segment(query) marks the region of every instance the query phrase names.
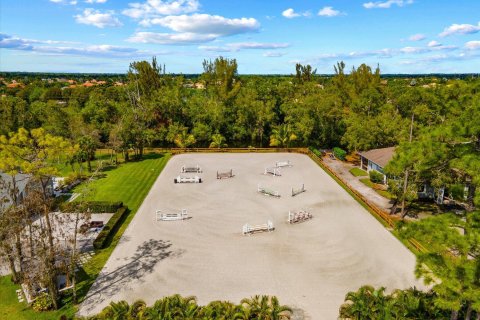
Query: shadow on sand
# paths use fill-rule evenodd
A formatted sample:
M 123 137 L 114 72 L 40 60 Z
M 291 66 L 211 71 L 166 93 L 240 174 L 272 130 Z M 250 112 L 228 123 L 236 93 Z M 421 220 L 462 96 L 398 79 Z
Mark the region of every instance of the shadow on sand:
M 106 300 L 110 300 L 114 295 L 124 288 L 129 286 L 132 282 L 139 281 L 148 274 L 152 273 L 156 265 L 161 261 L 170 257 L 178 257 L 182 255 L 182 250 L 171 251 L 172 244 L 168 241 L 150 239 L 138 246 L 133 256 L 126 259 L 126 263 L 111 272 L 105 273 L 101 272 L 87 295 L 83 304 L 83 308 L 87 312 Z

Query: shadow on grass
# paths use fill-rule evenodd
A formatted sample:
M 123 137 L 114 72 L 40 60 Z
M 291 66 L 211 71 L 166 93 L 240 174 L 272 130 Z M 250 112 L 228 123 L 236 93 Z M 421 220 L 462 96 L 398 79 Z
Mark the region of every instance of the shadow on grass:
M 111 271 L 107 273 L 100 273 L 96 281 L 91 288 L 90 292 L 86 295 L 83 307 L 83 312 L 90 312 L 99 304 L 105 301 L 109 301 L 115 294 L 129 286 L 136 281 L 141 281 L 147 275 L 153 272 L 156 265 L 161 261 L 170 257 L 178 257 L 184 253 L 180 250 L 175 252 L 170 249 L 172 245 L 169 241 L 149 239 L 137 247 L 135 253 L 129 258 L 127 258 L 125 263 Z

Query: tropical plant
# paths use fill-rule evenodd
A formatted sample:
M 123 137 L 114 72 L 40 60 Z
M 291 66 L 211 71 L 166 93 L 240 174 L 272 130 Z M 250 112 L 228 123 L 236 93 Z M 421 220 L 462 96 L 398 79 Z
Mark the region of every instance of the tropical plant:
M 293 132 L 289 124 L 284 124 L 278 126 L 272 130 L 272 133 L 270 137 L 270 146 L 283 147 L 289 147 L 291 142 L 296 141 L 297 137 Z

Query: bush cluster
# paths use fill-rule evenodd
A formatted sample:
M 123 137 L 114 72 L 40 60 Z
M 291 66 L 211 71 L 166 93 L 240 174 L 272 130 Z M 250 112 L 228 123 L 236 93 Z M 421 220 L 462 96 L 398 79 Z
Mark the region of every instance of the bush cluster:
M 343 161 L 345 160 L 347 153 L 346 151 L 338 147 L 334 147 L 336 148 L 333 148 L 333 153 L 335 157 Z
M 384 175 L 381 173 L 375 170 L 371 170 L 370 172 L 369 170 L 369 176 L 370 180 L 374 183 L 383 183 L 384 179 Z
M 51 310 L 53 307 L 53 302 L 49 294 L 42 292 L 37 297 L 32 303 L 32 309 L 38 312 Z
M 123 217 L 128 213 L 128 207 L 122 206 L 117 210 L 107 223 L 94 241 L 93 245 L 95 249 L 99 249 L 104 248 L 107 240 L 112 233 L 116 232 L 121 222 Z

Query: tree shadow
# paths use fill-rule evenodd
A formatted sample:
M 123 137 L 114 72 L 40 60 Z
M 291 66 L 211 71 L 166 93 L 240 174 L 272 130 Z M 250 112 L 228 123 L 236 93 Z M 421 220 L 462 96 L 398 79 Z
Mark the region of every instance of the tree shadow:
M 172 251 L 171 248 L 172 244 L 168 241 L 150 239 L 137 247 L 136 251 L 132 257 L 126 259 L 128 262 L 108 273 L 100 273 L 96 281 L 90 289 L 89 293 L 85 298 L 84 305 L 85 311 L 89 312 L 100 303 L 111 299 L 117 293 L 135 281 L 142 281 L 143 278 L 154 271 L 156 265 L 161 261 L 170 257 L 178 257 L 182 255 L 184 251 L 180 250 Z

